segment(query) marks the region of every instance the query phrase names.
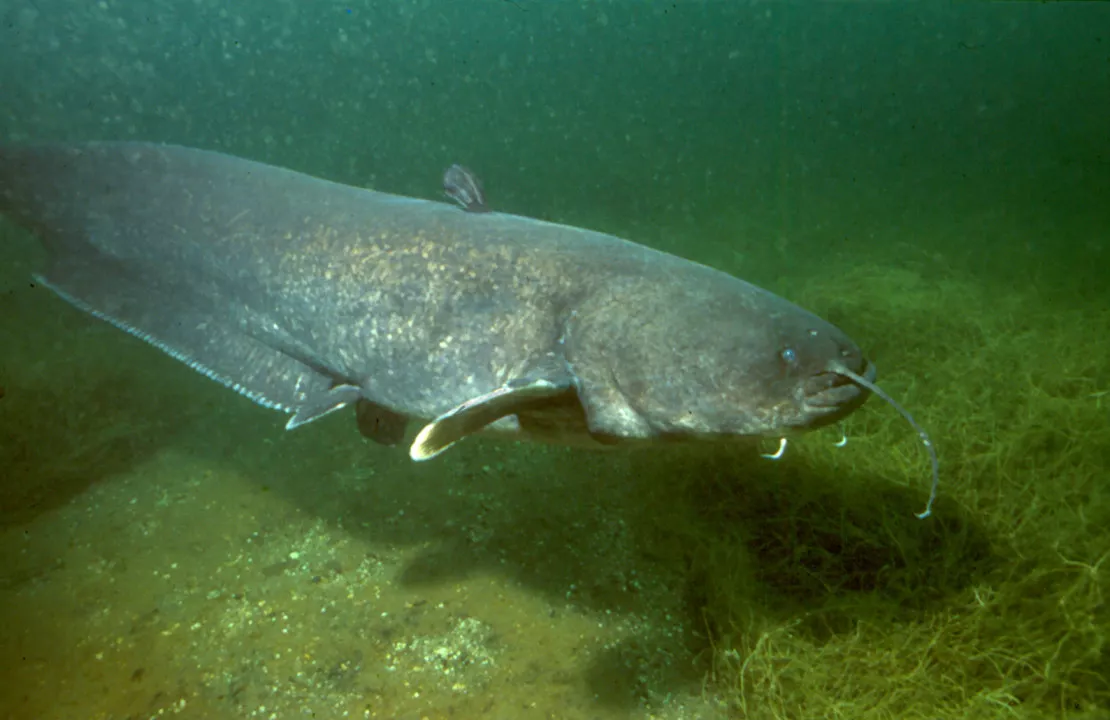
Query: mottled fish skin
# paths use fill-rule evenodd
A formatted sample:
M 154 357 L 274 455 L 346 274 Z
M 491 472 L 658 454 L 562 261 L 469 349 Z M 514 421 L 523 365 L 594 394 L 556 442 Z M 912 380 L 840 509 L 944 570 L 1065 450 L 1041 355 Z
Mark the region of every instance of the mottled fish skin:
M 482 185 L 479 179 L 470 169 L 458 164 L 454 164 L 446 169 L 443 179 L 443 186 L 445 194 L 452 199 L 468 212 L 489 212 Z
M 389 422 L 365 430 L 390 441 L 403 419 L 445 419 L 444 432 L 425 432 L 420 457 L 429 457 L 497 411 L 503 413 L 490 427 L 521 438 L 587 445 L 784 435 L 833 422 L 858 408 L 869 395 L 834 372 L 841 366 L 873 380 L 874 368 L 845 333 L 784 299 L 717 270 L 606 234 L 503 213 L 462 213 L 447 204 L 360 189 L 216 152 L 149 143 L 126 142 L 0 147 L 0 211 L 38 233 L 51 258 L 42 280 L 67 299 L 260 403 L 292 414 L 291 427 L 362 399 L 389 413 Z

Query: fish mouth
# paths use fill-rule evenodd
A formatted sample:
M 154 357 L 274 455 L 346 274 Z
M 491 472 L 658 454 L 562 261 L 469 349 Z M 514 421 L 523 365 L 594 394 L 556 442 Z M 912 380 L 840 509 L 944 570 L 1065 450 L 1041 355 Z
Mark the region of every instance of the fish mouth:
M 843 415 L 853 411 L 865 402 L 870 392 L 848 377 L 833 371 L 817 373 L 807 381 L 805 388 L 805 403 L 808 409 L 818 412 L 829 412 L 840 411 Z M 877 369 L 874 363 L 864 359 L 860 364 L 864 366 L 857 373 L 873 384 L 877 376 Z

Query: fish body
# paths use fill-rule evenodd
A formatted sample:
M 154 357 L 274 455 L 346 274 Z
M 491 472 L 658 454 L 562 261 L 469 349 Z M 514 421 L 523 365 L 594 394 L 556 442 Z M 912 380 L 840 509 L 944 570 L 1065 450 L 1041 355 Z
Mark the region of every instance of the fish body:
M 369 417 L 364 424 L 396 442 L 398 422 L 416 418 L 426 424 L 409 450 L 414 459 L 430 458 L 469 434 L 488 427 L 524 439 L 601 446 L 640 441 L 779 437 L 831 423 L 858 409 L 870 393 L 837 369 L 874 381 L 875 368 L 841 330 L 779 296 L 718 270 L 600 232 L 498 212 L 463 212 L 453 205 L 352 187 L 230 155 L 157 143 L 107 142 L 70 145 L 0 146 L 0 211 L 37 233 L 51 257 L 40 279 L 65 299 L 148 342 L 256 402 L 287 413 L 291 429 L 354 402 L 382 410 L 386 418 Z

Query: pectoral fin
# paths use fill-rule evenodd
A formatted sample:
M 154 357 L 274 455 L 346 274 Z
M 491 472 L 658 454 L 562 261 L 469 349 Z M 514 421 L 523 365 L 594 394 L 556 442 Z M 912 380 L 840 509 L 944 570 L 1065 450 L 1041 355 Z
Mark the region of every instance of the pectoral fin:
M 555 378 L 524 378 L 512 381 L 490 392 L 467 401 L 445 413 L 423 428 L 415 439 L 410 449 L 410 457 L 417 461 L 427 460 L 439 454 L 464 437 L 478 431 L 501 418 L 536 409 L 553 402 L 565 401 L 567 394 L 577 392 L 570 376 Z

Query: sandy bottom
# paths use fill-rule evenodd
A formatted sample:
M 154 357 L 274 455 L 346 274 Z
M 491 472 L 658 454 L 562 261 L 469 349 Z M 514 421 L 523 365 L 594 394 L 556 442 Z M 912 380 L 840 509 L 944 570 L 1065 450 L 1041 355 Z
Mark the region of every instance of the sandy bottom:
M 11 267 L 0 315 L 4 526 L 0 533 L 0 718 L 132 718 L 169 716 L 218 718 L 627 717 L 658 683 L 693 690 L 692 698 L 668 700 L 670 708 L 699 702 L 681 590 L 641 550 L 622 513 L 635 505 L 636 486 L 612 481 L 628 472 L 621 457 L 583 457 L 566 450 L 469 441 L 442 462 L 413 465 L 403 448 L 381 448 L 359 438 L 351 413 L 341 413 L 290 434 L 282 429 L 284 417 L 257 407 L 121 333 L 76 311 L 17 277 L 28 267 Z

